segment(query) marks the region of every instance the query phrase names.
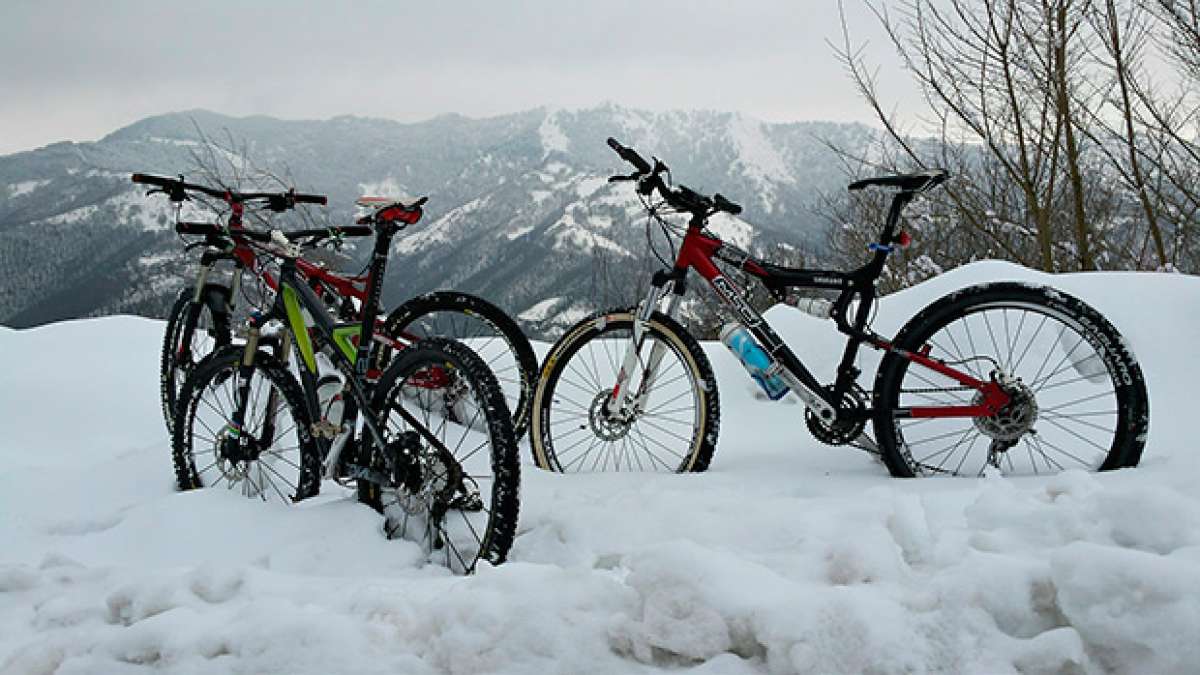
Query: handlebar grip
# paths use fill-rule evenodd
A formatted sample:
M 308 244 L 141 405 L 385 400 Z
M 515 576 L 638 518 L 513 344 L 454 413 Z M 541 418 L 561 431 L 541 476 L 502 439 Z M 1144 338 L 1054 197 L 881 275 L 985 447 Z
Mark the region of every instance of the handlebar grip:
M 634 150 L 618 142 L 615 138 L 609 137 L 606 143 L 623 159 L 634 166 L 640 173 L 650 173 L 652 169 L 649 163 Z
M 325 195 L 305 194 L 296 193 L 294 197 L 296 203 L 308 203 L 322 205 L 327 205 L 328 200 Z
M 741 205 L 732 202 L 719 193 L 715 193 L 713 198 L 714 204 L 717 209 L 724 211 L 732 215 L 737 215 L 741 213 L 743 209 Z
M 170 187 L 178 185 L 182 187 L 183 183 L 180 180 L 172 178 L 139 173 L 135 173 L 131 175 L 131 181 L 134 183 L 150 185 L 161 187 Z
M 374 234 L 375 230 L 371 227 L 367 225 L 348 225 L 335 228 L 344 236 L 349 236 L 353 237 L 362 236 L 369 236 Z
M 176 231 L 181 234 L 192 235 L 217 235 L 222 233 L 222 228 L 216 224 L 199 222 L 178 222 L 175 227 Z

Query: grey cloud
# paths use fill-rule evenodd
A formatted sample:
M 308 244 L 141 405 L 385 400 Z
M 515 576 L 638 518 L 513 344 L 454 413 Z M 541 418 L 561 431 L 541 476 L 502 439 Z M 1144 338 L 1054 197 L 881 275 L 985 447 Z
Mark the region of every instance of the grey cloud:
M 835 1 L 757 0 L 747 2 L 610 0 L 604 3 L 557 1 L 489 2 L 220 2 L 186 3 L 122 0 L 114 2 L 6 2 L 0 29 L 0 152 L 10 152 L 59 139 L 87 140 L 146 115 L 201 106 L 233 114 L 263 113 L 292 119 L 357 114 L 417 120 L 448 111 L 481 117 L 548 104 L 579 106 L 605 101 L 651 108 L 702 108 L 736 110 L 771 119 L 867 119 L 825 40 L 840 35 Z M 890 55 L 865 9 L 852 0 L 848 12 L 858 35 L 875 40 L 874 57 L 885 65 Z

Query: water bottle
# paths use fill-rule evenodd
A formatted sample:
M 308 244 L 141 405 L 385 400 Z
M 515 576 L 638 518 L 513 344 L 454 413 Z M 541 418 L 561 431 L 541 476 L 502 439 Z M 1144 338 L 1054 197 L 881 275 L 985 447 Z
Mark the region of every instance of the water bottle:
M 748 330 L 738 323 L 728 323 L 720 330 L 720 339 L 739 359 L 751 376 L 762 388 L 771 400 L 778 400 L 788 393 L 789 387 L 777 373 L 778 369 L 771 357 L 758 345 Z
M 323 419 L 336 426 L 341 426 L 343 412 L 343 403 L 342 398 L 344 383 L 342 378 L 327 356 L 319 351 L 316 355 L 319 377 L 317 383 L 317 393 L 320 413 Z
M 818 319 L 829 319 L 832 313 L 833 303 L 823 298 L 805 297 L 803 298 L 794 298 L 789 304 L 802 311 Z

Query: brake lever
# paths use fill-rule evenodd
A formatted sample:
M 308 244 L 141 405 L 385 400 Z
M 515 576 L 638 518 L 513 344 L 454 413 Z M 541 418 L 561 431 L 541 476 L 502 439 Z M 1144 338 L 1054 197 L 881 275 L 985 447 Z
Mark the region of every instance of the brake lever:
M 639 180 L 642 174 L 636 171 L 627 175 L 613 175 L 608 178 L 609 183 L 633 181 Z

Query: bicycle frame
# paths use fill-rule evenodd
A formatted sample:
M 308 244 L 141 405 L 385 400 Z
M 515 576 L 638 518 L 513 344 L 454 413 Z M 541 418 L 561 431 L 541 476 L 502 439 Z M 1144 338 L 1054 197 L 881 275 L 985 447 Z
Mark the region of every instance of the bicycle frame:
M 972 405 L 906 407 L 892 411 L 897 418 L 982 417 L 993 415 L 1009 402 L 1009 397 L 996 380 L 982 381 L 926 354 L 902 350 L 866 327 L 876 298 L 875 284 L 893 247 L 885 244 L 877 245 L 872 260 L 854 271 L 814 270 L 782 267 L 760 260 L 704 231 L 704 218 L 692 217 L 672 268 L 655 273 L 648 293 L 638 308 L 631 341 L 612 393 L 609 410 L 615 409 L 617 415 L 628 415 L 643 404 L 665 348 L 656 342 L 644 367 L 640 391 L 631 393 L 626 385 L 637 366 L 646 324 L 668 293 L 672 294 L 665 313 L 675 319 L 686 287 L 688 270 L 694 270 L 706 280 L 723 304 L 736 315 L 778 366 L 778 373 L 805 404 L 827 423 L 845 414 L 856 420 L 868 419 L 876 412 L 871 409 L 844 408 L 841 403 L 860 373 L 853 363 L 862 344 L 894 354 L 934 371 L 980 393 L 979 401 Z M 758 279 L 779 299 L 787 289 L 800 288 L 839 291 L 831 314 L 839 331 L 849 337 L 832 387 L 823 387 L 756 309 L 746 300 L 744 292 L 718 268 L 713 259 L 732 265 Z M 881 242 L 891 242 L 903 207 L 915 196 L 911 192 L 899 192 L 892 201 Z M 857 298 L 859 302 L 853 317 L 849 317 L 850 305 Z
M 239 271 L 248 270 L 260 278 L 274 292 L 279 293 L 280 282 L 269 270 L 260 266 L 256 249 L 251 243 L 237 236 L 238 231 L 244 231 L 243 222 L 244 204 L 236 201 L 227 201 L 231 210 L 226 226 L 233 236 L 234 248 L 228 251 L 210 247 L 203 253 L 194 291 L 193 302 L 201 302 L 204 287 L 213 267 L 221 260 L 232 260 Z M 294 259 L 296 269 L 308 282 L 309 286 L 319 289 L 329 287 L 343 300 L 359 300 L 360 308 L 365 305 L 372 277 L 371 272 L 363 276 L 351 276 L 341 275 L 301 258 Z M 406 344 L 384 332 L 373 332 L 373 340 L 397 350 L 402 349 Z M 234 273 L 232 280 L 229 304 L 230 314 L 236 304 L 241 284 L 241 273 Z M 344 327 L 334 334 L 337 346 L 345 351 L 352 332 Z M 358 318 L 365 315 L 359 310 Z
M 238 432 L 242 428 L 250 395 L 250 378 L 264 327 L 271 320 L 283 321 L 287 328 L 284 352 L 285 361 L 292 342 L 300 357 L 299 371 L 312 428 L 303 431 L 318 443 L 325 461 L 325 476 L 334 477 L 343 446 L 355 434 L 360 411 L 363 424 L 363 440 L 369 440 L 382 450 L 386 445 L 380 420 L 371 412 L 369 403 L 372 385 L 367 372 L 367 365 L 380 345 L 372 339 L 374 322 L 346 325 L 335 322 L 323 304 L 301 275 L 297 257 L 285 257 L 277 281 L 279 291 L 269 312 L 251 317 L 243 358 L 241 362 L 232 422 Z M 329 350 L 328 357 L 345 378 L 345 390 L 351 394 L 345 405 L 340 428 L 334 428 L 321 419 L 317 394 L 318 370 L 310 330 L 337 348 Z M 365 294 L 364 315 L 373 315 L 378 309 L 388 245 L 394 230 L 392 225 L 380 225 L 384 229 L 377 235 Z M 406 449 L 404 457 L 394 458 L 382 451 L 389 476 L 369 467 L 347 464 L 347 478 L 361 478 L 384 486 L 392 483 L 390 476 L 405 475 L 416 467 L 416 459 Z M 413 429 L 442 453 L 450 452 L 435 435 L 407 410 L 399 407 L 398 412 Z M 356 345 L 349 340 L 350 333 L 360 335 Z M 404 466 L 395 466 L 396 459 L 404 460 Z M 305 316 L 312 318 L 311 329 L 306 323 Z

